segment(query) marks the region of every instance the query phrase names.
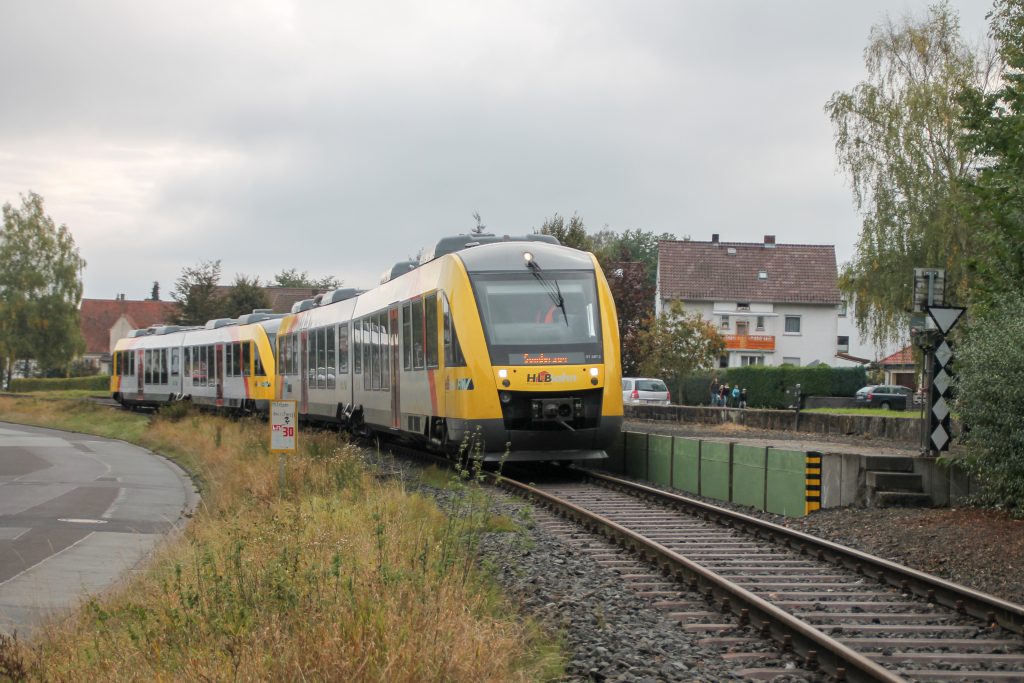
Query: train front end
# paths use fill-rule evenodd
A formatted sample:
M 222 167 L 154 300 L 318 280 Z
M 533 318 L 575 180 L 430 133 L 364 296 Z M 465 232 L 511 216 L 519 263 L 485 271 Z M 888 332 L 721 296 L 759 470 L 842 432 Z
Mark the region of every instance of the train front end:
M 530 242 L 511 242 L 477 247 L 459 252 L 472 293 L 477 325 L 463 326 L 477 343 L 463 344 L 471 381 L 486 391 L 464 392 L 461 414 L 469 419 L 448 418 L 450 439 L 483 439 L 485 459 L 569 461 L 604 458 L 606 450 L 620 434 L 623 416 L 618 327 L 613 299 L 602 271 L 591 254 L 562 246 Z

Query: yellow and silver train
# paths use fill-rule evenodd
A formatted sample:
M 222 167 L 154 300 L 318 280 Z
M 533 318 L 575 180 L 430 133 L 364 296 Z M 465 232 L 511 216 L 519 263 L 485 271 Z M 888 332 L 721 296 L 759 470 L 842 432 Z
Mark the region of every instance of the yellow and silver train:
M 282 317 L 262 310 L 236 319 L 210 320 L 203 328 L 163 326 L 137 331 L 133 336 L 119 340 L 115 347 L 110 388 L 114 399 L 126 407 L 158 407 L 186 398 L 198 405 L 235 412 L 267 412 L 270 400 L 274 398 L 275 361 L 273 351 L 273 339 Z
M 396 268 L 378 287 L 365 292 L 337 290 L 318 300 L 298 303 L 291 314 L 279 319 L 123 340 L 125 351 L 142 352 L 166 339 L 170 354 L 179 343 L 198 341 L 200 334 L 232 331 L 254 341 L 264 335 L 269 344 L 276 342 L 274 357 L 267 357 L 269 346 L 255 346 L 265 375 L 249 375 L 253 382 L 230 384 L 220 375 L 222 367 L 235 368 L 225 353 L 229 340 L 201 343 L 202 380 L 196 384 L 194 348 L 187 361 L 193 364 L 191 383 L 183 373 L 180 393 L 156 384 L 156 404 L 146 402 L 150 384 L 134 375 L 119 375 L 115 366 L 115 397 L 128 405 L 157 405 L 162 400 L 188 397 L 210 405 L 210 381 L 214 389 L 215 406 L 265 410 L 267 398 L 296 399 L 300 416 L 310 422 L 336 423 L 360 433 L 386 434 L 438 450 L 455 451 L 468 442 L 481 446 L 486 460 L 583 460 L 604 457 L 604 450 L 620 432 L 623 414 L 618 328 L 610 289 L 593 255 L 542 241 L 495 241 L 441 254 L 416 267 Z

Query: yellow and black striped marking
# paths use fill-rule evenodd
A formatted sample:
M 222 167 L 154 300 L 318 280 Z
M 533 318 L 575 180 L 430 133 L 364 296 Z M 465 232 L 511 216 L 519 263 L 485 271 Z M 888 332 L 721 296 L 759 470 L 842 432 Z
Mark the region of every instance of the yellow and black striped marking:
M 821 508 L 821 504 L 822 482 L 821 478 L 822 468 L 822 454 L 818 452 L 808 452 L 806 456 L 805 473 L 806 496 L 805 509 L 805 514 L 808 514 Z

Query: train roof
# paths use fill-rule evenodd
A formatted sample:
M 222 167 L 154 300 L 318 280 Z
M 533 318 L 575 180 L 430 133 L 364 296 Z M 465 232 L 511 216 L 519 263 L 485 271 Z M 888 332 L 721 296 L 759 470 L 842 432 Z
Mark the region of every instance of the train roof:
M 553 244 L 545 242 L 526 243 L 520 242 L 505 242 L 483 245 L 461 251 L 455 254 L 465 265 L 467 272 L 507 271 L 527 268 L 528 262 L 526 254 L 530 255 L 529 261 L 542 270 L 594 270 L 593 258 L 589 253 L 557 244 Z
M 537 242 L 558 245 L 559 241 L 553 235 L 539 234 L 529 234 L 518 236 L 485 233 L 483 234 L 466 234 L 444 237 L 437 242 L 432 251 L 425 253 L 420 262 L 421 264 L 448 254 L 470 248 L 487 244 L 507 242 Z

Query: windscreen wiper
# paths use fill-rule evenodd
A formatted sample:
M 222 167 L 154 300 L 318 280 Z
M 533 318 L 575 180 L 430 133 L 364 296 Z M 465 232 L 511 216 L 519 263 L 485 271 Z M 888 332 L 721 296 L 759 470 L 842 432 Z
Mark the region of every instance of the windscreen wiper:
M 554 286 L 540 273 L 540 267 L 535 261 L 531 260 L 528 264 L 534 276 L 542 286 L 555 305 L 561 309 L 566 325 L 569 326 L 564 298 L 561 292 L 557 280 L 554 281 Z

